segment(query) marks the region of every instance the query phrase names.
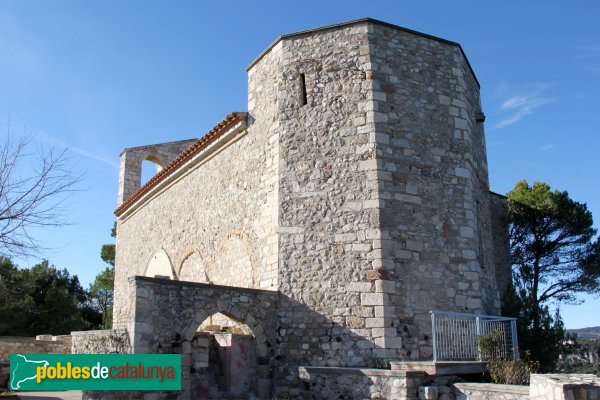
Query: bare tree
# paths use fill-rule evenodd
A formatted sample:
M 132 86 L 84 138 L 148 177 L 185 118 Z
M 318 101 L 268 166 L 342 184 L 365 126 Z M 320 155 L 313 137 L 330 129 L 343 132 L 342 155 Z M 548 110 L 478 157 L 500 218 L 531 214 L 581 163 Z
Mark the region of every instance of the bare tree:
M 81 175 L 74 173 L 69 167 L 69 160 L 66 149 L 60 150 L 42 147 L 35 153 L 28 152 L 32 141 L 26 137 L 13 140 L 8 129 L 5 138 L 0 145 L 0 256 L 29 256 L 37 254 L 41 249 L 41 242 L 34 237 L 32 230 L 41 227 L 62 226 L 68 223 L 64 218 L 65 210 L 65 201 L 70 193 L 74 191 L 77 183 L 81 180 Z

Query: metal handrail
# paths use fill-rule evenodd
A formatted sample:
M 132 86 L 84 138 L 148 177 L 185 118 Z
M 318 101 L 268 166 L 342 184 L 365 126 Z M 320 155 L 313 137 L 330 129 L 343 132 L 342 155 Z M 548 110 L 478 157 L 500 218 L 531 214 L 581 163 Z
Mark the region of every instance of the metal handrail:
M 486 356 L 482 354 L 477 338 L 495 331 L 499 332 L 500 347 L 497 352 L 505 357 L 518 358 L 518 344 L 516 328 L 516 318 L 446 311 L 430 311 L 432 322 L 433 361 L 485 361 Z

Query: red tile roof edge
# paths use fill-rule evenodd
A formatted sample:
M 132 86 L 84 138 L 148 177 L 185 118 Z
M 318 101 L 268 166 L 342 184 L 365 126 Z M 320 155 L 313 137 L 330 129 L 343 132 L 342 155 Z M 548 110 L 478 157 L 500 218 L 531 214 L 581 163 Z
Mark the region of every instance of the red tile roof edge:
M 201 151 L 207 147 L 239 122 L 246 120 L 247 116 L 247 112 L 233 112 L 227 116 L 202 137 L 177 156 L 177 158 L 170 163 L 162 170 L 153 177 L 127 200 L 115 210 L 114 214 L 118 217 L 158 184 L 181 167 L 183 165 Z

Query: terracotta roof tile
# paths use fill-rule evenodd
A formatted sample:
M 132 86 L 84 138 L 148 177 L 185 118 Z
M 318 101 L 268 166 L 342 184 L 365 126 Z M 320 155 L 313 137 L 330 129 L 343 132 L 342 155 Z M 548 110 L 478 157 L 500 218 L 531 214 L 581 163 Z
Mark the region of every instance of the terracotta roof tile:
M 114 213 L 118 217 L 158 184 L 201 151 L 207 147 L 222 135 L 239 122 L 247 119 L 247 113 L 243 112 L 233 112 L 226 117 L 216 125 L 206 134 L 191 145 L 178 156 L 162 170 L 153 177 L 128 199 L 117 208 Z

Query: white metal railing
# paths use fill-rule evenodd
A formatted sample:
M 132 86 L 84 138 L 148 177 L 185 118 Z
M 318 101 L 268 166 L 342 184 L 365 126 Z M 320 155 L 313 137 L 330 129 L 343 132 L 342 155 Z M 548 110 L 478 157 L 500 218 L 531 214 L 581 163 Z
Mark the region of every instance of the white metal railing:
M 495 352 L 495 356 L 518 359 L 518 343 L 516 329 L 516 318 L 441 311 L 430 311 L 432 323 L 433 357 L 433 361 L 485 361 L 489 356 L 482 353 L 478 343 L 478 338 L 489 334 L 496 331 L 499 347 Z

